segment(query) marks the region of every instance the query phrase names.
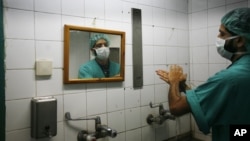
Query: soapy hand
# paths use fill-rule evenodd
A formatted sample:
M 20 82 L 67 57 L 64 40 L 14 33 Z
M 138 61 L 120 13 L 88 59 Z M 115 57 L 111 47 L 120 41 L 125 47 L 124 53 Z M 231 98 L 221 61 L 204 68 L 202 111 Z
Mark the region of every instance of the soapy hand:
M 178 83 L 182 81 L 182 82 L 184 81 L 185 82 L 187 75 L 188 74 L 183 74 L 183 70 L 182 67 L 181 67 L 177 65 L 171 65 L 170 68 L 169 72 L 162 70 L 158 70 L 156 71 L 157 75 L 159 75 L 161 79 L 168 83 L 169 84 L 174 83 Z

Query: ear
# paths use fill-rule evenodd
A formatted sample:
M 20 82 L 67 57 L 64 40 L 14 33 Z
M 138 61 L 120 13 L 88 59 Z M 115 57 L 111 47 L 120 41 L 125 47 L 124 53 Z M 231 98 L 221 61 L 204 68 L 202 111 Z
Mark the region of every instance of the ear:
M 238 48 L 244 49 L 246 48 L 244 48 L 246 43 L 246 39 L 245 38 L 240 36 L 236 41 L 236 44 Z
M 91 52 L 96 56 L 97 55 L 95 49 L 91 48 Z

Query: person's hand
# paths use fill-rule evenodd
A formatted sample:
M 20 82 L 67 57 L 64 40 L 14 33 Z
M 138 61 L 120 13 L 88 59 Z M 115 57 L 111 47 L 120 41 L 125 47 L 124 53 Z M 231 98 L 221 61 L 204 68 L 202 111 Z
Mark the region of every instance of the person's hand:
M 183 70 L 182 67 L 181 67 L 177 65 L 171 65 L 170 68 L 168 75 L 168 80 L 170 84 L 173 83 L 179 83 L 184 81 L 185 83 L 187 76 L 187 74 L 183 74 Z
M 177 65 L 171 65 L 170 68 L 169 72 L 162 70 L 156 70 L 157 75 L 161 76 L 160 77 L 160 79 L 161 79 L 168 83 L 168 84 L 172 83 L 181 82 L 185 84 L 186 79 L 187 75 L 185 74 L 183 74 L 183 70 L 182 67 L 181 67 Z
M 168 72 L 163 70 L 156 70 L 157 75 L 158 75 L 161 77 L 159 78 L 166 82 L 169 83 Z

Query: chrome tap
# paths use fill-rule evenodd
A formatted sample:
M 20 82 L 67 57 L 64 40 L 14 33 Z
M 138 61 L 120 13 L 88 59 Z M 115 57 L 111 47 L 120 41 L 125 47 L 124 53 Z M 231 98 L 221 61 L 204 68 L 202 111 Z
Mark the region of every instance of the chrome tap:
M 117 136 L 117 131 L 113 129 L 112 129 L 106 125 L 102 125 L 101 122 L 101 118 L 99 116 L 92 118 L 82 118 L 72 119 L 69 112 L 66 112 L 65 115 L 65 119 L 68 120 L 74 120 L 72 121 L 81 120 L 94 120 L 95 122 L 95 129 L 96 131 L 92 133 L 87 132 L 89 131 L 83 130 L 79 132 L 77 137 L 78 141 L 95 141 L 96 139 L 103 138 L 107 136 L 109 136 L 113 138 Z
M 162 124 L 165 120 L 169 119 L 174 120 L 175 118 L 175 116 L 171 115 L 169 111 L 170 110 L 165 110 L 162 104 L 160 103 L 161 104 L 157 104 L 153 105 L 151 101 L 149 104 L 151 108 L 155 108 L 159 107 L 159 114 L 158 116 L 154 116 L 151 114 L 148 115 L 147 120 L 146 118 L 147 123 L 151 125 L 153 123 Z

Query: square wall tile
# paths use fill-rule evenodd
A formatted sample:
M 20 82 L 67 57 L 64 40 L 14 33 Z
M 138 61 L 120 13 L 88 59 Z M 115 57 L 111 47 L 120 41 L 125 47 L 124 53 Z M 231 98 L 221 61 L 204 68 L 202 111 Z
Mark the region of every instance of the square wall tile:
M 125 105 L 124 100 L 125 102 L 124 97 L 124 89 L 122 88 L 118 89 L 108 89 L 107 92 L 107 110 L 108 112 L 121 110 L 124 109 Z
M 237 3 L 233 3 L 226 6 L 226 12 L 228 12 L 234 9 L 238 8 L 247 7 L 248 3 L 248 2 L 244 0 L 244 1 L 239 2 L 241 1 L 237 1 Z
M 187 133 L 187 132 L 191 131 L 191 121 L 190 123 L 191 119 L 190 115 L 191 117 L 190 113 L 184 115 L 178 118 L 180 118 L 180 122 L 179 126 L 180 124 L 180 129 L 179 129 L 181 134 Z
M 211 26 L 213 27 L 208 27 L 208 44 L 214 46 L 215 48 L 215 42 L 216 44 L 217 37 L 219 33 L 219 26 Z
M 178 56 L 178 63 L 183 64 L 189 64 L 190 57 L 189 53 L 190 55 L 190 51 L 189 48 L 178 48 L 178 53 L 179 51 Z
M 27 129 L 17 130 L 16 130 L 12 132 L 6 132 L 6 140 L 4 141 L 12 141 L 18 139 L 18 140 L 27 141 L 31 141 L 32 139 L 30 135 L 31 130 L 29 129 L 31 128 L 25 128 Z
M 125 45 L 125 65 L 127 66 L 129 66 L 127 65 L 132 66 L 133 63 L 131 62 L 133 62 L 132 57 L 132 45 Z
M 140 90 L 138 89 L 129 88 L 125 88 L 125 108 L 131 108 L 140 106 Z
M 17 129 L 21 129 L 25 128 L 30 127 L 30 120 L 31 114 L 30 116 L 31 99 L 24 99 L 20 100 L 6 101 L 6 131 L 17 130 Z M 18 106 L 18 111 L 17 109 Z
M 5 74 L 6 82 L 6 100 L 11 100 L 15 99 L 28 98 L 34 97 L 36 93 L 35 78 L 35 74 L 33 70 L 6 70 L 6 76 Z
M 204 46 L 205 47 L 194 47 L 193 49 L 193 53 L 192 57 L 193 63 L 201 63 L 205 64 L 203 63 L 208 63 L 208 54 L 209 56 L 208 51 L 208 47 Z
M 82 17 L 78 17 L 68 16 L 62 15 L 62 23 L 63 29 L 65 24 L 72 25 L 81 26 L 85 25 L 85 19 Z
M 188 20 L 188 14 L 186 13 L 177 12 L 177 23 L 176 27 L 180 29 L 183 29 L 188 30 L 189 21 Z
M 17 140 L 28 141 L 34 141 L 33 137 L 32 139 L 30 135 L 31 131 L 30 128 L 24 128 L 26 129 L 17 130 L 9 132 L 6 132 L 6 141 L 13 141 L 19 139 Z M 57 124 L 57 135 L 53 137 L 53 141 L 60 141 L 64 140 L 63 131 L 63 127 L 62 122 L 61 122 Z
M 121 133 L 120 133 L 114 138 L 110 138 L 107 140 L 112 141 L 126 141 L 125 134 L 125 132 Z
M 154 77 L 155 73 L 156 73 L 153 65 L 149 65 L 151 66 L 144 66 L 143 69 L 143 75 L 144 73 L 143 78 L 143 85 L 149 85 L 152 84 L 150 85 L 154 84 Z
M 156 73 L 155 73 L 154 77 L 155 77 L 154 81 L 155 80 L 154 84 L 166 84 L 166 82 L 161 79 L 160 78 Z M 158 70 L 167 70 L 167 65 L 154 65 L 155 69 L 154 68 L 155 71 Z
M 63 115 L 65 115 L 66 112 L 70 112 L 72 118 L 75 118 L 86 117 L 87 113 L 87 106 L 86 102 L 87 104 L 86 98 L 87 100 L 86 93 L 79 93 L 77 94 L 70 94 L 64 95 L 64 111 Z
M 39 40 L 53 40 L 62 41 L 62 38 L 61 15 L 52 14 L 42 13 L 36 12 L 35 15 L 35 38 Z
M 123 17 L 123 22 L 127 22 L 127 23 L 131 24 L 132 20 L 131 15 L 132 17 L 132 10 L 130 9 L 134 8 L 138 8 L 137 4 L 132 3 L 125 1 L 123 1 L 123 14 L 122 19 Z
M 208 21 L 207 16 L 207 10 L 202 11 L 193 13 L 192 12 L 191 19 L 191 29 L 195 29 L 206 28 L 207 26 L 207 19 Z
M 166 10 L 166 15 L 165 13 L 166 19 L 166 25 L 165 26 L 170 28 L 174 28 L 177 27 L 177 19 L 178 21 L 177 16 L 177 12 L 173 10 Z
M 104 114 L 99 114 L 94 116 L 90 116 L 87 118 L 96 118 L 98 116 L 100 118 L 101 122 L 101 124 L 106 125 L 108 125 L 107 118 L 107 114 L 106 113 Z M 88 120 L 87 123 L 87 127 L 88 125 L 87 130 L 90 131 L 95 131 L 95 121 L 93 120 Z
M 105 28 L 108 29 L 120 31 L 123 31 L 124 29 L 122 24 L 119 23 L 121 22 L 115 21 L 110 21 L 106 20 L 105 23 Z M 125 34 L 127 34 L 126 31 Z
M 34 12 L 30 11 L 26 11 L 13 9 L 4 9 L 4 16 L 5 34 L 5 38 L 10 38 L 27 39 L 34 39 Z M 18 23 L 18 27 L 17 25 L 16 23 Z M 23 28 L 20 28 L 21 27 Z
M 152 57 L 148 57 L 154 54 L 151 54 L 154 52 L 154 48 L 155 47 L 151 46 L 144 45 L 142 51 L 143 49 L 143 56 L 142 54 L 143 59 L 143 63 L 144 67 L 146 65 L 153 65 L 154 63 L 154 59 L 153 61 Z
M 153 35 L 153 28 L 154 30 L 153 26 L 147 25 L 142 25 L 142 39 L 143 47 L 144 49 L 145 45 L 153 45 L 153 40 L 154 36 L 153 38 L 154 33 Z
M 208 78 L 208 65 L 206 64 L 194 64 L 193 67 L 194 80 L 197 81 L 206 81 Z
M 104 19 L 104 15 L 105 11 L 104 9 L 105 3 L 104 3 L 105 1 L 94 0 L 88 1 L 90 0 L 86 1 L 85 2 L 85 17 L 95 18 L 100 19 Z
M 88 92 L 93 91 L 102 91 L 106 90 L 106 83 L 88 83 L 87 86 L 87 90 Z
M 23 1 L 17 0 L 3 0 L 3 3 L 4 7 L 14 8 L 28 10 L 32 10 L 34 9 L 34 5 L 33 7 L 34 3 L 33 0 L 21 0 Z
M 123 111 L 118 111 L 116 112 L 108 113 L 108 126 L 113 129 L 117 131 L 118 133 L 126 131 L 125 130 L 125 112 Z
M 61 95 L 57 95 L 59 96 L 55 96 L 53 97 L 57 99 L 57 121 L 59 122 L 64 120 L 64 115 L 63 110 L 64 112 L 64 108 L 63 103 L 64 105 L 63 96 Z
M 63 77 L 62 70 L 60 69 L 54 69 L 52 70 L 52 74 L 49 78 L 47 77 L 41 77 L 37 76 L 37 96 L 42 96 L 57 95 L 61 95 L 63 92 L 63 80 L 62 75 Z
M 166 4 L 166 1 L 165 0 L 161 0 L 155 1 L 153 0 L 153 6 L 163 8 L 165 8 Z
M 166 55 L 167 57 L 167 51 L 166 47 L 162 47 L 156 46 L 155 45 L 154 50 L 153 54 L 154 52 L 153 56 L 154 64 L 158 64 L 156 65 L 162 64 L 160 65 L 164 64 L 167 64 Z M 152 58 L 151 56 L 150 58 Z
M 45 12 L 50 13 L 55 13 L 60 14 L 61 12 L 61 0 L 52 0 L 54 1 L 46 0 L 34 0 L 35 6 L 35 11 Z
M 82 0 L 63 0 L 61 1 L 62 5 L 62 14 L 67 15 L 75 16 L 84 17 L 84 1 Z
M 141 13 L 142 18 L 141 16 L 142 24 L 143 25 L 152 25 L 153 23 L 153 10 L 152 6 L 140 5 L 140 8 L 138 9 L 142 9 L 141 10 L 142 15 Z
M 158 27 L 154 27 L 153 36 L 154 45 L 166 45 L 167 41 L 166 40 L 167 36 L 168 38 L 167 33 L 167 29 L 166 28 Z
M 107 111 L 107 92 L 105 91 L 90 91 L 92 92 L 87 92 L 87 116 L 99 114 L 108 112 Z
M 64 132 L 64 140 L 67 141 L 72 141 L 77 140 L 77 136 L 80 131 L 83 130 L 87 130 L 87 121 L 83 120 L 79 121 L 64 121 L 64 128 L 63 126 Z
M 125 66 L 125 87 L 132 87 L 133 85 L 133 71 L 132 66 Z
M 167 61 L 166 59 L 167 63 L 165 64 L 177 64 L 178 62 L 178 53 L 179 55 L 178 48 L 176 47 L 167 47 Z
M 122 20 L 122 16 L 123 12 L 122 9 L 123 5 L 122 1 L 112 0 L 106 0 L 105 3 L 105 19 L 108 20 L 113 20 L 121 22 Z
M 203 33 L 207 33 L 207 31 L 208 33 L 207 28 L 202 28 L 204 29 L 199 29 L 190 31 L 190 45 L 191 47 L 196 46 L 204 46 L 208 44 L 208 40 L 207 36 L 209 35 Z
M 150 115 L 155 115 L 153 116 L 159 115 L 159 109 L 157 108 L 151 108 L 149 105 L 149 103 L 147 106 L 141 107 L 141 126 L 152 126 L 148 124 L 147 121 L 147 117 Z M 153 102 L 152 102 L 153 104 L 155 103 Z
M 151 102 L 154 102 L 154 85 L 150 85 L 146 86 L 142 86 L 144 87 L 141 89 L 141 106 L 149 106 L 150 101 Z
M 155 85 L 155 103 L 160 103 L 168 101 L 168 97 L 167 96 L 169 91 L 169 87 L 167 83 L 163 84 L 161 84 Z
M 133 109 L 129 109 L 125 110 L 125 116 L 126 130 L 130 130 L 138 128 L 141 126 L 141 119 L 140 114 L 141 116 L 140 112 L 141 114 L 140 108 L 131 108 Z
M 176 30 L 177 34 L 177 45 L 182 47 L 189 48 L 189 30 Z
M 188 0 L 173 0 L 171 1 L 176 1 L 176 10 L 181 12 L 188 13 Z
M 159 8 L 153 8 L 153 24 L 154 26 L 158 26 L 162 27 L 163 25 L 163 28 L 166 24 L 166 17 L 165 12 L 166 14 L 165 9 Z
M 155 129 L 155 137 L 156 137 L 155 141 L 161 141 L 165 140 L 169 138 L 169 131 L 170 131 L 167 126 L 166 123 L 162 123 L 164 124 L 160 126 Z M 172 131 L 176 131 L 172 128 L 171 129 Z
M 52 63 L 53 68 L 62 68 L 63 66 L 63 44 L 62 42 L 52 41 L 37 41 L 36 44 L 36 59 L 49 59 L 53 62 Z
M 191 0 L 191 12 L 195 12 L 203 10 L 206 10 L 207 8 L 207 0 Z
M 208 8 L 212 8 L 221 6 L 225 5 L 226 0 L 209 0 L 208 3 Z
M 6 39 L 5 41 L 6 57 L 6 69 L 13 69 L 28 68 L 32 69 L 34 68 L 35 56 L 35 44 L 33 40 L 22 40 Z M 18 57 L 18 62 L 17 60 Z
M 86 92 L 86 84 L 85 83 L 81 83 L 79 84 L 71 84 L 63 85 L 63 92 L 64 94 L 77 93 Z
M 208 9 L 208 24 L 209 28 L 211 26 L 219 26 L 221 23 L 221 18 L 224 16 L 225 12 L 225 6 L 221 7 L 219 7 L 211 9 Z
M 142 134 L 142 141 L 155 141 L 155 132 L 154 128 L 153 128 L 150 126 L 144 126 L 146 127 L 142 127 L 142 132 L 141 130 Z
M 131 130 L 126 132 L 126 141 L 141 141 L 142 139 L 141 132 L 141 128 L 133 130 Z

